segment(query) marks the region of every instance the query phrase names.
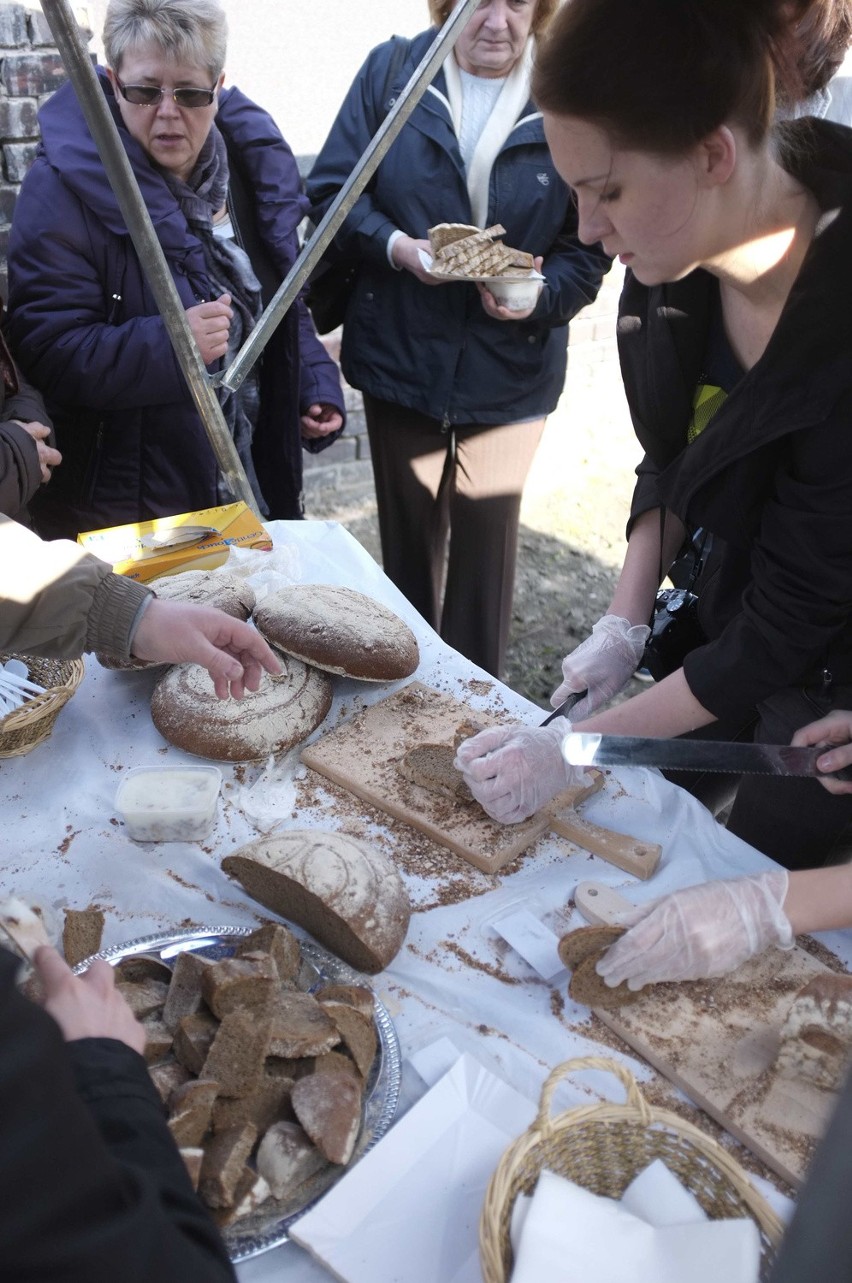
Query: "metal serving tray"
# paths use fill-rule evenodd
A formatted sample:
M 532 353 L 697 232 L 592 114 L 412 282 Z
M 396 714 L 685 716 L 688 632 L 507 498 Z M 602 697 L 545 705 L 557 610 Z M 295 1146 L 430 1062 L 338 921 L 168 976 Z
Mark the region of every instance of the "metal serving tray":
M 290 1200 L 268 1200 L 257 1212 L 224 1231 L 224 1237 L 234 1264 L 288 1242 L 290 1225 L 305 1212 L 386 1133 L 394 1117 L 399 1099 L 401 1076 L 401 1056 L 398 1038 L 388 1011 L 374 993 L 374 1017 L 378 1038 L 378 1051 L 365 1087 L 362 1126 L 351 1161 L 344 1168 L 329 1164 L 301 1186 Z M 214 926 L 186 929 L 169 934 L 145 936 L 102 950 L 74 967 L 75 975 L 85 971 L 94 960 L 101 959 L 112 965 L 132 956 L 147 955 L 172 967 L 175 956 L 188 949 L 214 961 L 233 954 L 236 941 L 251 934 L 257 927 Z M 366 978 L 308 937 L 298 926 L 287 923 L 301 944 L 303 964 L 298 981 L 299 987 L 310 993 L 324 984 L 368 984 Z

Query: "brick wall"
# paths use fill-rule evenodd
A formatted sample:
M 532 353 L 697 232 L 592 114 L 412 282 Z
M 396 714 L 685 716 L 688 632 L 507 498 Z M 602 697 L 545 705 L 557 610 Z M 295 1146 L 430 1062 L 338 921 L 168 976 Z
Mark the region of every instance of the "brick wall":
M 39 138 L 37 115 L 40 104 L 67 78 L 46 20 L 41 11 L 13 3 L 0 3 L 0 152 L 2 156 L 2 170 L 0 174 L 0 292 L 5 297 L 7 290 L 6 260 L 10 223 L 20 185 L 35 155 Z M 78 19 L 85 23 L 84 15 L 79 14 Z

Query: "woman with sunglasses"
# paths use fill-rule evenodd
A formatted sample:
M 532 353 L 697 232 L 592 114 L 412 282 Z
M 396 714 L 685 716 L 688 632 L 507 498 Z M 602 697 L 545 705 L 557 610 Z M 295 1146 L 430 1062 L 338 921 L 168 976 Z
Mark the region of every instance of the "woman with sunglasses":
M 40 113 L 42 146 L 18 198 L 9 253 L 11 332 L 20 363 L 47 398 L 64 464 L 61 473 L 40 494 L 32 513 L 37 530 L 48 537 L 74 536 L 84 530 L 213 506 L 232 500 L 222 476 L 71 84 L 52 96 Z M 227 26 L 219 0 L 111 0 L 106 11 L 104 42 L 108 66 L 99 76 L 204 362 L 212 373 L 234 358 L 293 262 L 304 205 L 295 158 L 269 115 L 234 88 L 223 89 Z M 343 399 L 336 368 L 316 336 L 308 311 L 300 301 L 279 326 L 262 360 L 237 392 L 220 389 L 221 407 L 263 514 L 286 519 L 301 517 L 302 447 L 318 450 L 333 441 L 343 424 Z

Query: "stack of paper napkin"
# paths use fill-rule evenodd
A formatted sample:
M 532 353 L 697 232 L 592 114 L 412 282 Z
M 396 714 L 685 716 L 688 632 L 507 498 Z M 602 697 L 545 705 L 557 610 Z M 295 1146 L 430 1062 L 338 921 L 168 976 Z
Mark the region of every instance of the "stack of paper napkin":
M 620 1201 L 601 1197 L 549 1171 L 542 1171 L 532 1196 L 519 1196 L 514 1205 L 511 1232 L 515 1263 L 511 1283 L 540 1283 L 544 1280 L 590 1283 L 688 1283 L 757 1283 L 760 1263 L 760 1236 L 752 1219 L 709 1220 L 692 1194 L 686 1190 L 660 1160 L 656 1160 L 631 1183 Z

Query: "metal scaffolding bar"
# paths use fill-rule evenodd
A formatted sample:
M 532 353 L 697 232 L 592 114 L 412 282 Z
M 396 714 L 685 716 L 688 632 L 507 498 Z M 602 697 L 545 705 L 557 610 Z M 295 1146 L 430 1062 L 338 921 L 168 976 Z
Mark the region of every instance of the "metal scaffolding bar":
M 443 26 L 366 150 L 268 306 L 262 317 L 230 367 L 216 378 L 231 390 L 239 387 L 270 340 L 275 329 L 291 306 L 374 173 L 479 5 L 480 0 L 462 0 Z
M 92 64 L 90 55 L 67 0 L 41 0 L 43 10 L 99 152 L 138 256 L 146 275 L 220 468 L 235 498 L 243 501 L 258 515 L 258 506 L 221 409 L 214 386 L 210 380 L 186 318 L 186 314 L 118 132 Z

